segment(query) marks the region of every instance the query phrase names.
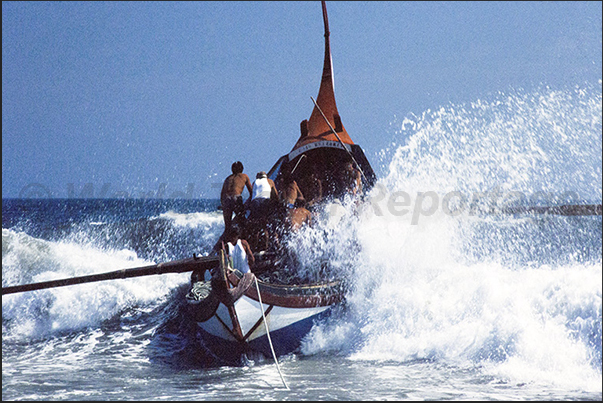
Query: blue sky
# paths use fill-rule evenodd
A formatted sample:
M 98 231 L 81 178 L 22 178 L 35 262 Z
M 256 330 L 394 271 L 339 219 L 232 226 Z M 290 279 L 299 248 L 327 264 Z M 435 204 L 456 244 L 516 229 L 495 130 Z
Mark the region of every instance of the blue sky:
M 78 195 L 86 183 L 92 183 L 95 196 L 108 183 L 107 196 L 120 192 L 131 196 L 155 194 L 164 186 L 164 195 L 192 191 L 195 197 L 218 197 L 220 183 L 230 172 L 230 163 L 241 159 L 249 176 L 260 170 L 268 170 L 281 155 L 288 153 L 299 136 L 299 122 L 309 118 L 319 87 L 323 61 L 324 42 L 320 1 L 304 2 L 2 2 L 2 196 L 17 197 L 31 184 L 40 184 L 55 197 L 67 197 L 70 184 Z M 327 2 L 337 102 L 342 121 L 353 140 L 362 146 L 370 161 L 391 142 L 394 119 L 452 103 L 471 102 L 501 92 L 545 86 L 561 89 L 600 82 L 602 73 L 602 2 Z

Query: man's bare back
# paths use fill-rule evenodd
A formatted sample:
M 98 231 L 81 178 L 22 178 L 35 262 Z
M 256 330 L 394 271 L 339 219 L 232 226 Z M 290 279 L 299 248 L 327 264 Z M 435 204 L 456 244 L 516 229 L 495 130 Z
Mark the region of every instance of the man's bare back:
M 312 219 L 312 215 L 310 211 L 303 207 L 297 207 L 299 208 L 290 209 L 288 213 L 288 218 L 289 224 L 291 229 L 295 231 L 299 229 L 303 224 L 311 225 Z
M 286 205 L 294 205 L 297 199 L 303 199 L 304 197 L 296 182 L 297 181 L 292 180 L 292 181 L 285 185 L 281 193 L 281 197 L 283 201 Z
M 233 212 L 238 220 L 242 219 L 244 211 L 244 204 L 242 198 L 242 193 L 245 187 L 246 187 L 249 193 L 249 198 L 251 198 L 252 189 L 249 177 L 243 173 L 243 164 L 239 161 L 232 164 L 232 174 L 227 177 L 224 181 L 221 192 L 221 203 L 225 227 L 225 232 L 229 231 L 232 223 L 232 218 Z
M 221 195 L 221 200 L 224 200 L 225 197 L 242 195 L 245 186 L 248 190 L 251 196 L 252 189 L 249 177 L 244 173 L 233 173 L 226 178 L 223 184 Z

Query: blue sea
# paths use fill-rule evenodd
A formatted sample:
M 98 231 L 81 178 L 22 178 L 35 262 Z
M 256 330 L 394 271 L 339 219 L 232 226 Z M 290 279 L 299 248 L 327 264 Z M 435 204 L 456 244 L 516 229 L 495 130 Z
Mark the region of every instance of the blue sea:
M 282 374 L 290 389 L 285 388 L 272 359 L 244 358 L 239 366 L 225 365 L 205 350 L 182 306 L 191 278 L 187 272 L 90 283 L 2 296 L 2 400 L 598 400 L 602 399 L 602 219 L 601 215 L 505 214 L 502 207 L 520 205 L 601 204 L 601 87 L 558 91 L 545 88 L 529 93 L 501 94 L 466 105 L 450 105 L 416 116 L 397 117 L 383 131 L 384 149 L 368 157 L 378 175 L 378 183 L 363 202 L 348 200 L 330 205 L 322 217 L 287 241 L 308 275 L 337 275 L 349 284 L 345 302 L 326 319 L 316 322 L 296 353 L 278 358 Z M 2 199 L 2 285 L 7 286 L 100 273 L 207 254 L 224 228 L 218 199 L 50 199 L 6 199 Z M 333 273 L 312 272 L 327 258 Z

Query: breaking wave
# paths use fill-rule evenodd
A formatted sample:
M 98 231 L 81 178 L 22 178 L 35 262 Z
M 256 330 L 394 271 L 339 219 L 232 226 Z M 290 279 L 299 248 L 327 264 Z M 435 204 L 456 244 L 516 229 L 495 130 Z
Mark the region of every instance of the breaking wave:
M 82 284 L 71 287 L 61 287 L 3 296 L 3 337 L 38 338 L 51 334 L 96 327 L 105 321 L 124 314 L 133 309 L 154 305 L 163 301 L 171 289 L 189 280 L 186 275 L 170 274 L 159 276 L 150 276 L 133 279 Z M 127 249 L 106 250 L 70 242 L 60 242 L 48 241 L 32 237 L 24 233 L 2 229 L 2 282 L 3 286 L 53 280 L 106 272 L 121 269 L 148 265 L 154 263 L 137 257 L 135 253 Z
M 568 202 L 568 190 L 574 203 L 601 203 L 601 88 L 577 88 L 568 92 L 544 89 L 534 93 L 500 94 L 494 101 L 455 105 L 397 122 L 396 140 L 380 154 L 384 172 L 375 188 L 356 213 L 342 207 L 341 220 L 331 241 L 321 245 L 321 250 L 339 251 L 352 284 L 345 309 L 335 319 L 316 325 L 303 344 L 304 354 L 323 352 L 342 353 L 355 360 L 411 362 L 415 360 L 430 360 L 466 368 L 477 368 L 503 382 L 530 383 L 601 392 L 602 277 L 601 262 L 601 216 L 506 215 L 468 209 L 471 194 L 520 192 L 527 196 L 523 201 L 542 203 L 529 197 L 541 191 L 551 195 L 545 201 L 548 205 Z M 454 191 L 457 197 L 466 196 L 465 209 L 446 210 L 441 203 L 434 208 L 421 205 L 421 194 L 431 194 L 431 204 L 442 201 L 444 195 Z M 296 240 L 301 246 L 316 242 L 315 229 L 309 229 Z M 347 243 L 338 241 L 352 238 L 359 244 L 351 257 Z
M 306 278 L 320 280 L 345 277 L 350 285 L 346 304 L 327 320 L 317 324 L 303 342 L 302 353 L 309 355 L 324 352 L 343 355 L 351 360 L 407 362 L 426 360 L 480 370 L 500 382 L 531 383 L 601 392 L 601 230 L 601 216 L 509 215 L 488 213 L 488 209 L 471 210 L 472 201 L 490 203 L 494 194 L 503 205 L 512 191 L 522 193 L 527 204 L 601 203 L 601 88 L 578 88 L 568 91 L 541 90 L 533 93 L 500 94 L 493 100 L 451 106 L 394 121 L 394 141 L 379 154 L 380 180 L 367 199 L 357 206 L 350 200 L 328 206 L 325 219 L 287 239 Z M 2 228 L 2 286 L 70 277 L 151 264 L 209 252 L 224 227 L 216 206 L 179 210 L 153 206 L 148 202 L 128 201 L 122 212 L 114 212 L 117 205 L 93 214 L 83 209 L 94 203 L 68 206 L 43 223 L 29 222 Z M 173 314 L 179 309 L 169 298 L 181 294 L 190 277 L 185 273 L 86 284 L 3 296 L 3 337 L 20 340 L 91 328 L 90 340 L 100 337 L 93 329 L 115 322 L 121 326 L 131 318 L 144 317 L 148 322 L 140 332 L 160 331 L 156 344 L 171 343 L 182 321 Z M 83 217 L 60 228 L 56 224 L 78 212 Z M 453 192 L 456 200 L 444 207 L 445 197 Z M 112 337 L 132 337 L 126 332 L 114 332 Z M 55 210 L 41 205 L 40 211 L 49 214 Z
M 223 229 L 222 216 L 215 212 L 178 213 L 169 211 L 160 215 L 123 222 L 88 220 L 70 226 L 69 231 L 58 230 L 49 237 L 46 230 L 29 227 L 30 232 L 46 235 L 48 239 L 37 238 L 19 229 L 2 229 L 2 286 L 32 283 L 87 275 L 149 265 L 190 256 L 194 253 L 207 254 Z M 70 287 L 61 287 L 3 296 L 3 337 L 36 338 L 99 326 L 107 321 L 158 308 L 166 303 L 169 295 L 190 282 L 190 273 L 140 277 L 133 279 L 88 283 Z

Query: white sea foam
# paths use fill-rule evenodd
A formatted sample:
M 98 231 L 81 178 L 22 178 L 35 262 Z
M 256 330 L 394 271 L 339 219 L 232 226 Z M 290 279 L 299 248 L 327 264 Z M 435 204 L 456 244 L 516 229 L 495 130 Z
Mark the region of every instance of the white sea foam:
M 350 360 L 404 362 L 427 359 L 480 370 L 498 380 L 601 392 L 601 260 L 583 252 L 590 247 L 588 235 L 601 226 L 601 217 L 572 219 L 561 217 L 532 218 L 459 215 L 454 218 L 440 208 L 412 224 L 412 215 L 391 215 L 383 203 L 383 214 L 377 215 L 370 199 L 354 214 L 347 202 L 333 209 L 329 219 L 301 232 L 290 241 L 308 277 L 325 274 L 316 271 L 316 263 L 326 259 L 337 276 L 346 276 L 350 285 L 345 309 L 312 329 L 301 348 L 304 353 L 343 352 Z M 379 183 L 390 193 L 400 190 L 412 195 L 429 190 L 441 195 L 450 191 L 485 192 L 497 187 L 504 191 L 518 190 L 530 194 L 539 191 L 576 191 L 582 199 L 601 202 L 601 92 L 578 89 L 564 92 L 546 90 L 532 94 L 502 95 L 494 101 L 444 108 L 415 119 L 405 119 L 394 144 L 385 148 L 382 156 L 383 170 Z M 3 296 L 3 337 L 38 337 L 52 332 L 93 327 L 133 307 L 159 302 L 174 288 L 188 281 L 188 274 L 175 274 L 102 282 Z M 61 242 L 44 241 L 16 231 L 3 229 L 3 286 L 90 274 L 150 264 L 128 249 L 107 250 L 77 239 Z M 157 216 L 186 231 L 201 232 L 214 241 L 224 227 L 220 213 L 167 213 Z
M 347 239 L 352 231 L 360 251 L 347 257 L 352 286 L 347 298 L 347 312 L 334 320 L 315 326 L 302 345 L 304 354 L 347 349 L 350 359 L 406 362 L 419 359 L 440 360 L 464 367 L 481 368 L 485 374 L 519 383 L 528 382 L 571 389 L 601 392 L 601 338 L 602 286 L 600 242 L 592 237 L 601 228 L 601 217 L 568 218 L 556 216 L 531 218 L 470 215 L 451 216 L 440 208 L 412 223 L 412 214 L 394 215 L 382 204 L 384 214 L 377 215 L 369 198 L 357 214 L 345 213 L 334 231 L 342 231 L 331 239 Z M 423 116 L 410 126 L 406 120 L 389 152 L 382 153 L 386 173 L 378 182 L 389 192 L 404 191 L 411 195 L 431 191 L 441 194 L 452 191 L 483 192 L 497 187 L 506 191 L 537 192 L 576 191 L 583 200 L 601 201 L 601 90 L 554 91 L 546 89 L 538 93 L 503 96 L 497 100 L 447 108 Z M 345 256 L 346 244 L 327 240 L 326 244 L 314 243 L 319 248 L 341 250 L 339 256 Z M 589 248 L 599 252 L 590 255 L 583 252 Z M 415 130 L 407 135 L 409 126 Z
M 189 252 L 206 253 L 210 251 L 224 230 L 224 224 L 221 212 L 205 212 L 183 213 L 177 213 L 173 211 L 169 211 L 160 215 L 155 219 L 162 219 L 167 220 L 172 224 L 175 229 L 181 233 L 185 231 L 191 234 L 197 241 L 197 249 Z
M 10 337 L 36 337 L 51 333 L 97 326 L 103 321 L 134 307 L 162 302 L 172 289 L 189 281 L 189 274 L 184 273 L 139 277 L 130 279 L 96 282 L 3 296 L 3 319 L 10 321 L 10 331 L 2 335 Z M 79 231 L 60 241 L 49 241 L 32 237 L 23 232 L 3 228 L 2 237 L 3 246 L 2 267 L 3 286 L 25 284 L 107 272 L 116 270 L 150 265 L 156 263 L 139 258 L 135 252 L 129 249 L 112 249 L 101 246 L 90 233 Z M 211 246 L 223 229 L 222 214 L 205 212 L 184 214 L 169 211 L 153 219 L 166 219 L 178 230 L 195 231 L 195 239 L 199 239 L 200 244 L 206 243 Z
M 198 228 L 196 227 L 214 228 L 223 227 L 223 218 L 221 212 L 206 212 L 184 213 L 177 213 L 173 211 L 169 211 L 161 214 L 156 218 L 160 218 L 172 221 L 177 227 Z
M 17 337 L 36 337 L 52 332 L 85 328 L 89 326 L 97 326 L 103 321 L 130 308 L 163 300 L 170 290 L 188 280 L 187 274 L 167 274 L 128 279 L 98 282 L 6 295 L 2 297 L 3 319 L 11 322 L 10 335 Z M 2 270 L 3 286 L 15 285 L 74 277 L 154 264 L 137 257 L 135 253 L 127 249 L 115 250 L 101 250 L 89 245 L 85 245 L 69 242 L 53 242 L 34 238 L 24 233 L 3 228 L 2 233 L 3 252 L 2 257 Z M 3 337 L 7 336 L 3 328 Z

